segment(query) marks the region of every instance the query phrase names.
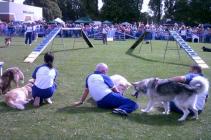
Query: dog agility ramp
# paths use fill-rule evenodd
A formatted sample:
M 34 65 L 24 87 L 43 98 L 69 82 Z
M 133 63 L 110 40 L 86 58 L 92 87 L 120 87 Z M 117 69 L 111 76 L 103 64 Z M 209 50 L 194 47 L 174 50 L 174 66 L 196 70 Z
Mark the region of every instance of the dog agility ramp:
M 138 39 L 139 40 L 135 41 L 135 43 L 128 49 L 133 50 L 144 40 L 145 36 L 149 33 L 145 31 Z
M 196 52 L 188 45 L 176 31 L 170 31 L 171 36 L 173 36 L 173 37 L 180 47 L 184 49 L 185 51 L 193 61 L 195 61 L 200 67 L 204 69 L 208 69 L 209 67 Z
M 51 42 L 56 36 L 59 32 L 60 32 L 61 28 L 55 28 L 46 36 L 45 36 L 41 43 L 35 47 L 33 51 L 32 51 L 24 61 L 24 62 L 29 63 L 33 63 L 34 61 L 44 50 Z

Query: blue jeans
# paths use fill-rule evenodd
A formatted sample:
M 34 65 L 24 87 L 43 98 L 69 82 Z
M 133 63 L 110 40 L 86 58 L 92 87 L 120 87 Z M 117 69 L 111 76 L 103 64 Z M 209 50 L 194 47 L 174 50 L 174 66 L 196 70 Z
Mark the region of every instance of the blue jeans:
M 112 93 L 109 94 L 102 99 L 103 100 L 97 101 L 97 106 L 101 108 L 112 108 L 110 109 L 117 108 L 122 109 L 126 111 L 128 113 L 130 113 L 134 111 L 138 108 L 138 104 L 135 102 L 117 93 L 112 92 Z
M 25 44 L 27 44 L 29 42 L 30 45 L 32 41 L 32 32 L 28 32 L 26 33 Z

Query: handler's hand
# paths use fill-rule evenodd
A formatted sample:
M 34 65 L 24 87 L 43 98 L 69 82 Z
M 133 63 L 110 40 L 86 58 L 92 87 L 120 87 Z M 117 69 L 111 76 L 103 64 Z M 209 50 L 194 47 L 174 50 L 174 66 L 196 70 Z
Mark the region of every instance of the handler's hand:
M 75 107 L 79 106 L 83 104 L 83 102 L 79 101 L 75 102 L 71 105 Z

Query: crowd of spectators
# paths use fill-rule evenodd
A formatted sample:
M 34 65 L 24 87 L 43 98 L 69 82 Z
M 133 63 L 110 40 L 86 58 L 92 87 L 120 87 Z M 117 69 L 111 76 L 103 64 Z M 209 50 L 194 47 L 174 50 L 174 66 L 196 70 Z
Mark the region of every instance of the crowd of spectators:
M 182 37 L 185 41 L 192 41 L 193 36 L 197 36 L 199 42 L 210 43 L 211 43 L 211 28 L 207 27 L 204 27 L 203 24 L 194 27 L 186 26 L 183 24 L 180 25 L 175 23 L 176 24 L 166 24 L 160 25 L 152 24 L 134 23 L 132 24 L 125 22 L 121 24 L 98 24 L 92 23 L 88 24 L 84 24 L 66 23 L 64 26 L 67 28 L 82 28 L 87 35 L 87 36 L 91 38 L 95 38 L 99 37 L 102 33 L 102 29 L 105 27 L 108 33 L 108 37 L 111 36 L 127 39 L 129 38 L 133 39 L 137 38 L 141 35 L 146 31 L 150 32 L 146 38 L 154 40 L 169 40 L 173 39 L 169 36 L 169 34 L 168 30 L 175 30 L 179 32 Z M 0 36 L 24 36 L 25 30 L 28 23 L 20 22 L 12 22 L 7 24 L 7 23 L 2 22 L 1 24 L 0 22 Z M 56 23 L 52 24 L 53 23 L 40 22 L 36 22 L 34 23 L 30 23 L 33 27 L 33 31 L 37 33 L 39 37 L 42 37 L 49 33 L 56 25 Z M 67 30 L 62 33 L 63 37 L 80 37 L 80 31 L 74 30 Z

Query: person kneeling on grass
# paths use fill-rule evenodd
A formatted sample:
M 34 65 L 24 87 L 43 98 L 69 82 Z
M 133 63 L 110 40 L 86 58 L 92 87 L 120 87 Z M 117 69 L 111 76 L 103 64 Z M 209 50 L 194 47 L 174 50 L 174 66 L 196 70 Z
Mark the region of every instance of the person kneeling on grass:
M 32 95 L 34 99 L 34 103 L 32 104 L 36 107 L 39 107 L 41 103 L 42 103 L 44 99 L 47 103 L 52 104 L 50 97 L 52 97 L 57 88 L 57 86 L 55 82 L 57 75 L 57 71 L 53 66 L 54 57 L 52 53 L 48 52 L 44 55 L 44 61 L 45 63 L 37 67 L 36 68 L 33 73 L 32 76 L 32 77 L 34 80 L 34 85 L 32 88 Z
M 130 113 L 136 110 L 138 107 L 137 103 L 125 97 L 120 94 L 112 81 L 109 76 L 105 75 L 108 73 L 108 67 L 107 65 L 103 63 L 99 63 L 98 65 L 97 63 L 94 73 L 90 74 L 87 76 L 84 90 L 83 94 L 80 99 L 80 100 L 74 103 L 74 106 L 78 106 L 82 104 L 85 100 L 88 94 L 90 93 L 90 95 L 94 100 L 96 103 L 98 107 L 103 108 L 113 109 L 112 113 L 121 115 L 126 116 Z
M 186 75 L 180 76 L 178 76 L 170 78 L 168 79 L 170 80 L 182 83 L 189 84 L 194 77 L 200 76 L 204 77 L 204 75 L 203 75 L 201 67 L 197 65 L 192 65 L 191 67 L 190 65 L 190 69 L 189 71 Z M 197 94 L 196 107 L 198 110 L 198 114 L 199 114 L 204 110 L 206 101 L 207 101 L 208 95 L 208 93 L 202 93 L 198 95 Z M 177 107 L 173 101 L 171 102 L 170 103 L 170 109 L 172 112 L 176 112 L 180 114 L 183 114 L 183 112 Z M 190 111 L 190 116 L 193 116 L 194 114 L 192 110 L 188 110 Z

